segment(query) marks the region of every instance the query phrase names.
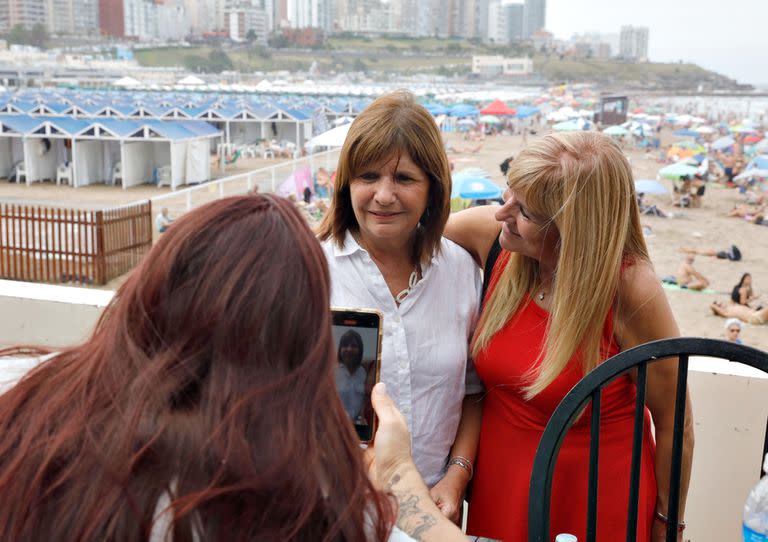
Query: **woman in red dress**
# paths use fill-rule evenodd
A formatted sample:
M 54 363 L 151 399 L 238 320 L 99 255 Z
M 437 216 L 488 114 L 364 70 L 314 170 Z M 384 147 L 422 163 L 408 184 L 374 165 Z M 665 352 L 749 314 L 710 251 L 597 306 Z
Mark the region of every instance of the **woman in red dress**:
M 501 246 L 473 344 L 476 368 L 487 389 L 468 526 L 470 534 L 518 542 L 527 542 L 528 491 L 534 455 L 546 423 L 563 397 L 583 375 L 616 353 L 646 342 L 680 335 L 673 316 L 650 262 L 641 229 L 631 168 L 620 149 L 610 139 L 596 133 L 550 134 L 530 144 L 510 166 L 503 207 L 479 207 L 453 215 L 445 234 L 469 250 L 483 267 L 496 238 Z M 648 365 L 646 421 L 653 420 L 655 438 L 646 422 L 642 459 L 638 541 L 664 541 L 678 360 L 674 359 Z M 625 537 L 636 375 L 628 374 L 604 389 L 601 422 L 597 540 L 611 542 Z M 551 509 L 551 532 L 571 532 L 583 541 L 586 533 L 586 508 L 589 444 L 589 412 L 572 427 L 561 449 L 554 476 Z M 692 413 L 687 400 L 680 513 L 683 519 L 693 446 Z

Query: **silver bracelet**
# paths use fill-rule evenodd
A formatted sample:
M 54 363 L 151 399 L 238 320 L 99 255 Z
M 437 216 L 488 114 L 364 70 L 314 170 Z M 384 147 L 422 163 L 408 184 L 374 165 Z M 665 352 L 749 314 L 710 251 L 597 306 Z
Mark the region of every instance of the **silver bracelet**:
M 468 471 L 469 475 L 469 479 L 471 480 L 473 476 L 473 467 L 471 462 L 466 458 L 462 456 L 454 456 L 448 461 L 448 466 L 456 465 Z

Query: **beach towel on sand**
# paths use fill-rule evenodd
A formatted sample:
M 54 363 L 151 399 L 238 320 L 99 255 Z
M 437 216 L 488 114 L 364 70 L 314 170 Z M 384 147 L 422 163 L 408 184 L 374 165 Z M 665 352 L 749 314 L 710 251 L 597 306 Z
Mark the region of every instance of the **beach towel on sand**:
M 717 294 L 718 292 L 709 288 L 707 288 L 700 290 L 696 290 L 680 287 L 679 285 L 666 282 L 662 282 L 662 286 L 664 289 L 678 291 L 682 291 L 694 293 Z

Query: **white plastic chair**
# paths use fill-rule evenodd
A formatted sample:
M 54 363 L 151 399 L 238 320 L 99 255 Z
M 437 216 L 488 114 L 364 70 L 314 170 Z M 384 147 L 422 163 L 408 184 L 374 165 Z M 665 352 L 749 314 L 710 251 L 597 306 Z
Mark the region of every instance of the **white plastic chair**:
M 171 186 L 171 166 L 162 166 L 157 169 L 157 173 L 158 187 L 165 186 Z
M 24 179 L 25 182 L 27 178 L 26 172 L 25 162 L 21 160 L 16 166 L 15 170 L 16 182 L 21 183 L 22 176 Z
M 113 185 L 122 185 L 123 182 L 122 165 L 121 161 L 114 164 L 112 171 L 112 181 L 111 179 Z
M 65 184 L 72 185 L 72 167 L 71 163 L 62 163 L 57 167 L 56 174 L 56 182 L 57 186 L 64 182 Z

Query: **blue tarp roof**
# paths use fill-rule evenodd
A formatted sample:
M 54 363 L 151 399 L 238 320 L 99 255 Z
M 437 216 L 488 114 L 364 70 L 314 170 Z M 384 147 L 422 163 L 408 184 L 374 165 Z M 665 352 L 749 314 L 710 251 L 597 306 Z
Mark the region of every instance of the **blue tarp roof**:
M 54 118 L 50 118 L 50 123 L 58 127 L 62 130 L 71 135 L 76 135 L 93 123 L 85 119 L 77 119 L 69 117 L 56 117 Z
M 207 122 L 190 120 L 178 121 L 163 121 L 155 119 L 142 119 L 136 120 L 112 118 L 82 119 L 54 116 L 37 116 L 0 114 L 0 125 L 6 126 L 15 132 L 22 135 L 30 135 L 46 121 L 68 134 L 74 136 L 81 134 L 94 126 L 99 125 L 120 139 L 129 138 L 147 126 L 164 138 L 170 140 L 180 140 L 201 137 L 216 137 L 222 132 Z
M 276 95 L 272 93 L 250 94 L 214 93 L 209 92 L 111 91 L 60 89 L 25 89 L 14 92 L 0 93 L 0 111 L 7 110 L 5 104 L 12 104 L 11 114 L 31 115 L 35 118 L 42 119 L 47 116 L 72 117 L 98 122 L 118 137 L 125 137 L 136 126 L 111 123 L 108 119 L 115 119 L 142 123 L 150 119 L 160 119 L 178 123 L 186 115 L 191 119 L 203 120 L 207 113 L 213 113 L 217 120 L 239 122 L 244 117 L 256 122 L 274 117 L 277 111 L 282 111 L 290 118 L 302 123 L 314 119 L 318 111 L 325 108 L 331 115 L 356 115 L 373 101 L 369 97 L 337 96 Z M 181 137 L 181 131 L 175 132 L 171 129 L 160 128 L 173 137 Z M 41 104 L 48 108 L 39 114 L 35 111 Z M 174 109 L 182 113 L 177 116 L 171 114 Z

